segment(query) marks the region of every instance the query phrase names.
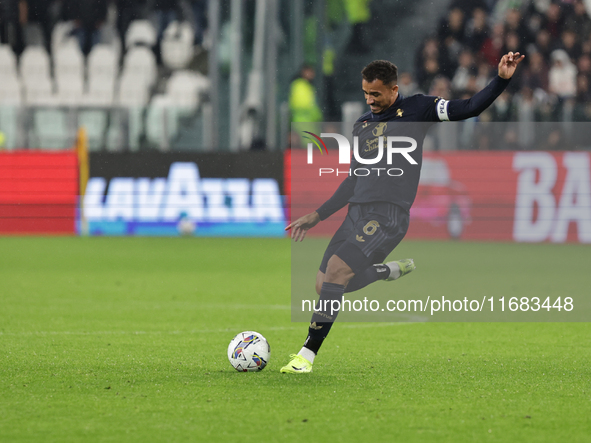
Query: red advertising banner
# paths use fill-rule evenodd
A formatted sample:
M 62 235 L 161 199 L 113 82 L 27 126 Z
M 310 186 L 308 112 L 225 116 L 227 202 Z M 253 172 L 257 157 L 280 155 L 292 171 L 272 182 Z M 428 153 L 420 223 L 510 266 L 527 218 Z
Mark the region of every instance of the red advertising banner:
M 0 234 L 75 234 L 76 211 L 78 202 L 78 165 L 76 152 L 36 152 L 32 151 L 22 152 L 12 152 L 0 153 Z
M 461 152 L 425 153 L 417 197 L 411 210 L 411 223 L 407 238 L 433 239 L 459 238 L 469 240 L 536 242 L 568 242 L 591 243 L 591 185 L 590 152 L 510 152 L 506 151 L 486 152 Z M 320 168 L 334 168 L 335 161 L 328 155 L 315 157 L 313 166 L 306 163 L 306 150 L 293 150 L 291 154 L 291 185 L 292 219 L 317 209 L 336 189 L 348 173 L 347 164 L 330 174 L 319 174 Z M 315 227 L 308 235 L 333 235 L 345 216 L 346 208 Z

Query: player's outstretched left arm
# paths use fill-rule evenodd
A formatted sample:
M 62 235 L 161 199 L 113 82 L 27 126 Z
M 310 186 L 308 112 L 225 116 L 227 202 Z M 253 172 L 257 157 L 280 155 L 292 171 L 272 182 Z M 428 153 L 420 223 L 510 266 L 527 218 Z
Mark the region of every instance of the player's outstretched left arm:
M 498 96 L 504 91 L 515 71 L 518 65 L 525 57 L 518 52 L 510 52 L 502 56 L 498 66 L 498 75 L 483 89 L 470 98 L 466 99 L 449 100 L 440 99 L 436 106 L 437 120 L 444 121 L 458 121 L 478 116 L 482 112 L 491 105 Z
M 292 229 L 291 238 L 295 241 L 303 241 L 308 230 L 315 226 L 320 220 L 319 214 L 315 211 L 301 217 L 295 221 L 289 224 L 285 229 L 286 231 Z

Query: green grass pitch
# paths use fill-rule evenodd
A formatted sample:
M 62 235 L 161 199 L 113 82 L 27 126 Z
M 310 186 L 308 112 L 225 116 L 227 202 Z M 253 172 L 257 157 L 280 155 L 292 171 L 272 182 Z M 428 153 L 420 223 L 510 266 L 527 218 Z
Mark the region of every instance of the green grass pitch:
M 299 350 L 306 333 L 306 324 L 290 322 L 290 242 L 284 239 L 105 238 L 0 238 L 0 442 L 212 442 L 285 441 L 518 442 L 588 442 L 591 438 L 591 326 L 587 323 L 342 323 L 335 326 L 320 353 L 312 374 L 291 376 L 278 373 L 290 354 Z M 533 245 L 404 241 L 396 251 L 397 257 L 415 257 L 417 271 L 398 282 L 382 283 L 385 291 L 445 291 L 451 295 L 479 291 L 517 291 L 590 294 L 589 247 L 573 245 Z M 226 349 L 231 338 L 242 330 L 255 330 L 265 335 L 273 348 L 269 366 L 260 373 L 237 373 L 227 362 Z M 313 250 L 321 250 L 326 240 L 305 239 Z

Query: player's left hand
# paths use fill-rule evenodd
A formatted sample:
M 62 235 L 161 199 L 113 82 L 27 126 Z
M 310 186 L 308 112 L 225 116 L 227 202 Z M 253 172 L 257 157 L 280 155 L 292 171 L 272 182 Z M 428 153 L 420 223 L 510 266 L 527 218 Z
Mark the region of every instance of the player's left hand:
M 303 216 L 288 225 L 285 229 L 286 231 L 292 229 L 291 236 L 294 241 L 303 241 L 308 230 L 316 225 L 320 220 L 319 214 L 315 211 L 311 213 Z
M 518 52 L 509 52 L 502 57 L 500 62 L 498 66 L 498 74 L 501 78 L 506 79 L 510 79 L 513 75 L 515 71 L 517 66 L 525 57 L 525 55 L 522 55 Z

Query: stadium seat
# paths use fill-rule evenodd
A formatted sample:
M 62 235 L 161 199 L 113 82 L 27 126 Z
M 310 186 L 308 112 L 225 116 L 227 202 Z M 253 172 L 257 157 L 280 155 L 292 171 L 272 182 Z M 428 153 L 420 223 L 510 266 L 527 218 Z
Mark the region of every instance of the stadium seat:
M 60 106 L 76 107 L 82 105 L 84 101 L 84 85 L 82 77 L 75 77 L 63 76 L 57 78 L 57 104 Z
M 51 77 L 50 62 L 49 56 L 44 48 L 39 46 L 29 46 L 22 52 L 20 59 L 20 74 L 25 84 L 29 84 L 29 80 L 35 81 L 35 79 L 44 78 L 48 79 Z
M 162 150 L 170 149 L 170 142 L 178 133 L 178 116 L 172 100 L 168 95 L 156 95 L 153 98 L 148 109 L 146 120 L 146 136 L 147 140 Z
M 16 77 L 3 77 L 0 82 L 0 106 L 21 106 L 22 102 L 21 85 L 19 79 Z
M 146 83 L 142 82 L 141 77 L 139 79 L 135 76 L 129 73 L 124 73 L 120 78 L 117 97 L 119 105 L 125 107 L 143 107 L 148 103 L 149 97 L 149 88 Z
M 114 79 L 93 76 L 88 79 L 88 89 L 83 101 L 84 105 L 94 107 L 108 107 L 114 104 L 115 87 L 116 83 Z
M 172 21 L 165 30 L 161 44 L 162 58 L 164 65 L 173 70 L 185 68 L 192 60 L 194 53 L 193 43 L 194 39 L 194 33 L 191 25 L 187 22 Z
M 2 44 L 0 47 L 0 83 L 8 79 L 16 79 L 18 75 L 17 68 L 17 61 L 16 57 L 14 53 L 9 45 Z
M 157 68 L 155 56 L 150 49 L 143 47 L 134 47 L 128 51 L 124 59 L 123 76 L 130 76 L 137 81 L 141 81 L 150 87 L 154 85 L 157 75 Z
M 87 75 L 87 92 L 84 101 L 87 106 L 112 106 L 114 99 L 115 86 L 118 73 L 118 59 L 116 51 L 111 45 L 95 45 L 88 58 Z
M 99 44 L 92 49 L 88 57 L 87 75 L 88 79 L 99 77 L 101 78 L 116 79 L 118 72 L 118 58 L 116 50 L 110 45 Z
M 149 20 L 136 20 L 132 22 L 127 30 L 125 37 L 125 45 L 127 49 L 137 45 L 144 45 L 152 48 L 157 43 L 157 35 L 153 25 Z
M 66 79 L 83 79 L 84 75 L 84 57 L 78 45 L 68 45 L 59 47 L 57 51 L 54 55 L 54 71 L 55 77 L 58 82 L 61 78 Z
M 168 81 L 166 88 L 167 95 L 170 97 L 175 107 L 178 107 L 179 111 L 182 115 L 190 115 L 196 111 L 200 102 L 200 94 L 201 90 L 200 85 L 200 80 L 197 74 L 190 71 L 176 71 Z
M 25 89 L 25 104 L 28 106 L 44 106 L 55 105 L 57 104 L 54 99 L 52 82 L 49 77 L 41 76 L 37 78 L 30 77 L 30 78 L 25 78 L 24 91 Z
M 59 47 L 54 57 L 54 71 L 57 90 L 57 103 L 61 106 L 77 106 L 82 105 L 84 89 L 84 57 L 78 45 L 67 44 Z
M 203 94 L 208 91 L 210 86 L 208 78 L 202 74 L 198 72 L 190 70 L 180 70 L 173 73 L 170 80 L 174 82 L 183 82 L 187 83 L 191 85 L 191 89 L 195 88 L 196 92 L 199 94 Z

